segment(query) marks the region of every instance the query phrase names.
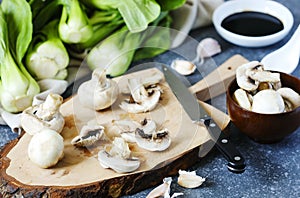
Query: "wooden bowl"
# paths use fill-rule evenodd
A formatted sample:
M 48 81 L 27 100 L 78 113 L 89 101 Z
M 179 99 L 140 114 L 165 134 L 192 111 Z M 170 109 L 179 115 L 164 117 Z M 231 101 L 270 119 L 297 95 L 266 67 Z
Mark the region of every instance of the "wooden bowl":
M 230 84 L 227 90 L 226 95 L 226 100 L 228 112 L 230 117 L 232 121 L 240 131 L 248 136 L 255 141 L 261 143 L 274 143 L 279 141 L 296 130 L 300 125 L 300 106 L 291 111 L 282 113 L 274 114 L 263 114 L 250 111 L 245 109 L 241 107 L 234 101 L 232 97 L 235 90 L 239 88 L 235 78 Z M 291 88 L 296 92 L 300 93 L 300 79 L 293 76 L 285 73 L 279 72 L 282 84 L 282 86 Z

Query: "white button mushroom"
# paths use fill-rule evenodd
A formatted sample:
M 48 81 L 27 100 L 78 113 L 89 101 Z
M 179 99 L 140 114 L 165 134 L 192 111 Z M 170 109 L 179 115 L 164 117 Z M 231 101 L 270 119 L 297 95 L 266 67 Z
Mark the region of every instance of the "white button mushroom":
M 259 113 L 272 114 L 278 113 L 282 113 L 284 111 L 285 107 L 283 99 L 279 93 L 274 90 L 270 89 L 266 89 L 266 90 L 259 91 L 258 93 L 253 96 L 252 111 Z
M 63 101 L 63 99 L 60 95 L 56 94 L 49 94 L 46 99 L 44 103 L 30 107 L 24 110 L 21 115 L 21 125 L 24 130 L 31 135 L 33 135 L 37 133 L 46 128 L 51 129 L 59 133 L 61 132 L 64 126 L 65 122 L 63 117 L 59 110 L 60 107 Z
M 118 96 L 119 92 L 118 86 L 116 82 L 114 80 L 106 78 L 106 75 L 105 70 L 102 70 L 99 68 L 93 71 L 91 80 L 85 82 L 80 85 L 78 89 L 78 94 L 79 100 L 82 105 L 92 109 L 99 110 L 105 109 L 111 106 L 116 100 Z
M 42 131 L 34 135 L 31 140 L 28 146 L 28 155 L 30 160 L 37 165 L 42 168 L 48 168 L 53 166 L 57 164 L 60 159 L 62 159 L 63 155 L 64 147 L 63 137 L 55 131 L 48 129 L 43 129 Z

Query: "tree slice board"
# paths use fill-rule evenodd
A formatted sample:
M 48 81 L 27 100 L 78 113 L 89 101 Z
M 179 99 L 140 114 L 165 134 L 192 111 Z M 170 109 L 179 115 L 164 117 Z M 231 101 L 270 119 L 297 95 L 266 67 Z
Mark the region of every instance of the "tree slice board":
M 120 102 L 127 96 L 120 94 L 119 98 L 113 106 L 107 110 L 95 112 L 82 106 L 78 100 L 77 95 L 65 101 L 61 108 L 61 111 L 65 118 L 66 123 L 62 135 L 65 143 L 64 158 L 56 165 L 48 169 L 43 169 L 38 167 L 30 161 L 27 155 L 27 149 L 31 136 L 24 132 L 20 137 L 7 144 L 0 153 L 0 179 L 1 183 L 0 188 L 3 197 L 10 197 L 13 195 L 21 195 L 24 197 L 118 197 L 122 195 L 135 193 L 149 187 L 160 184 L 163 178 L 177 174 L 179 169 L 185 169 L 196 163 L 199 159 L 199 146 L 209 144 L 210 138 L 205 127 L 193 123 L 185 112 L 165 81 L 160 83 L 164 92 L 158 106 L 151 112 L 139 114 L 128 114 L 119 108 Z M 117 173 L 110 169 L 106 169 L 101 166 L 97 159 L 97 152 L 104 147 L 104 143 L 100 142 L 98 146 L 81 149 L 75 147 L 69 143 L 78 133 L 81 127 L 91 121 L 104 125 L 106 129 L 107 138 L 110 140 L 117 134 L 113 125 L 113 120 L 128 119 L 139 121 L 145 118 L 150 118 L 155 120 L 161 127 L 168 128 L 172 141 L 171 145 L 166 151 L 160 152 L 152 152 L 141 149 L 134 143 L 129 145 L 134 155 L 140 159 L 142 163 L 138 170 L 132 173 L 123 174 Z M 158 70 L 154 68 L 129 74 L 115 79 L 122 91 L 128 78 L 151 76 L 154 73 L 162 73 Z M 206 104 L 201 103 L 213 114 L 217 122 L 221 126 L 226 126 L 229 120 L 228 116 Z M 222 67 L 230 66 L 244 63 L 244 58 L 237 56 L 229 62 L 223 64 Z M 206 155 L 202 153 L 201 156 Z

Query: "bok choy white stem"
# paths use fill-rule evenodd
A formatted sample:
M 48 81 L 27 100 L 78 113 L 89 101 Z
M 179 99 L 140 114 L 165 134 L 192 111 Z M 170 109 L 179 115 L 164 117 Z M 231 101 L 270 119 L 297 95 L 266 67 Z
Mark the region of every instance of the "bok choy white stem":
M 48 24 L 39 32 L 35 36 L 28 50 L 26 58 L 26 65 L 31 74 L 38 79 L 45 79 L 49 78 L 54 79 L 65 79 L 67 76 L 67 71 L 66 67 L 68 66 L 69 62 L 69 56 L 67 51 L 63 43 L 59 37 L 57 29 L 58 20 L 54 20 Z
M 88 41 L 93 35 L 93 31 L 92 27 L 89 23 L 86 13 L 83 10 L 79 1 L 80 0 L 64 0 L 62 13 L 58 27 L 60 38 L 66 43 L 72 44 L 73 43 L 82 43 Z

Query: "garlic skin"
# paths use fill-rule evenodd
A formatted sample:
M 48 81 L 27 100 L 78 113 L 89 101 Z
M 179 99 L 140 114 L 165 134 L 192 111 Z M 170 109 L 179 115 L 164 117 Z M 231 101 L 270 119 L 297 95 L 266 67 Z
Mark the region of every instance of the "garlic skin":
M 42 131 L 34 135 L 31 140 L 28 146 L 28 156 L 31 161 L 37 165 L 42 168 L 48 168 L 53 166 L 57 164 L 60 159 L 62 159 L 63 155 L 64 147 L 63 137 L 55 131 L 48 129 L 43 129 Z
M 99 68 L 93 71 L 91 79 L 81 84 L 78 89 L 78 94 L 79 100 L 82 105 L 95 110 L 102 110 L 107 108 L 111 106 L 117 99 L 119 93 L 119 89 L 117 84 L 114 80 L 110 79 L 107 79 L 106 76 L 105 70 L 102 70 Z
M 51 129 L 59 133 L 61 132 L 64 126 L 65 122 L 63 117 L 59 110 L 61 105 L 63 101 L 63 99 L 60 95 L 56 94 L 49 94 L 46 99 L 44 103 L 30 107 L 24 110 L 21 115 L 21 125 L 22 127 L 28 134 L 33 135 L 40 132 L 41 130 L 46 129 Z

